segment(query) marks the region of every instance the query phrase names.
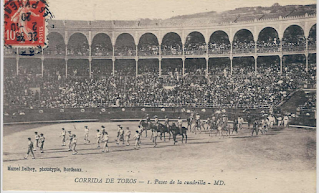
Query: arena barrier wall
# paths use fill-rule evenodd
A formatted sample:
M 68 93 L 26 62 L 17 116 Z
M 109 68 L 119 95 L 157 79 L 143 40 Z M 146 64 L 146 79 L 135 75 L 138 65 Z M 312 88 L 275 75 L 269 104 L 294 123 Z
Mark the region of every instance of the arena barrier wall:
M 139 120 L 145 118 L 147 113 L 151 118 L 157 115 L 161 119 L 165 119 L 165 115 L 172 119 L 180 117 L 185 120 L 189 116 L 191 112 L 199 113 L 203 119 L 205 119 L 212 116 L 213 112 L 219 109 L 215 108 L 184 108 L 168 107 L 164 108 L 156 107 L 129 107 L 124 108 L 118 107 L 110 107 L 108 108 L 78 108 L 56 109 L 33 109 L 17 110 L 5 111 L 3 118 L 4 120 L 4 124 L 24 122 L 44 122 L 56 120 L 74 120 L 97 119 L 100 121 L 110 121 L 116 119 L 137 119 Z M 227 113 L 230 119 L 236 114 L 239 115 L 244 115 L 244 109 L 227 109 Z M 250 108 L 250 112 L 255 113 L 259 112 L 261 110 L 251 109 Z
M 3 118 L 5 125 L 15 124 L 38 123 L 50 123 L 73 122 L 78 122 L 97 121 L 104 122 L 126 120 L 139 120 L 145 118 L 147 113 L 151 118 L 157 115 L 159 119 L 164 119 L 166 115 L 171 119 L 176 119 L 180 117 L 185 120 L 189 116 L 191 112 L 199 113 L 202 119 L 206 119 L 211 116 L 215 111 L 221 109 L 213 108 L 197 108 L 167 107 L 163 108 L 159 107 L 128 107 L 124 108 L 118 107 L 111 107 L 107 108 L 77 108 L 55 109 L 35 109 L 13 110 L 5 111 Z M 291 124 L 308 126 L 312 127 L 316 127 L 316 119 L 310 118 L 315 116 L 301 116 L 292 120 L 291 119 Z M 242 116 L 246 122 L 247 114 L 245 109 L 226 109 L 230 121 L 234 120 L 234 116 Z M 250 115 L 258 115 L 263 110 L 268 113 L 268 109 L 249 109 Z

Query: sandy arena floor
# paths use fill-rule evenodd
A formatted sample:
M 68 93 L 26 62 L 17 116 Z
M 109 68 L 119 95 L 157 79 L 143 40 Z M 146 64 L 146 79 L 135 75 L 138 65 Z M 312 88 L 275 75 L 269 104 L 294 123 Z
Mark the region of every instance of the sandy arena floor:
M 94 123 L 73 123 L 49 125 L 39 125 L 35 128 L 31 126 L 4 126 L 3 148 L 4 180 L 3 189 L 8 190 L 95 191 L 115 191 L 200 192 L 212 192 L 261 193 L 265 192 L 310 193 L 316 191 L 316 131 L 292 128 L 281 129 L 277 128 L 270 130 L 267 135 L 260 135 L 256 137 L 250 137 L 251 130 L 246 129 L 240 130 L 238 135 L 234 135 L 220 139 L 216 137 L 209 137 L 208 133 L 204 132 L 200 134 L 188 133 L 188 144 L 182 144 L 180 136 L 175 147 L 172 140 L 164 142 L 158 139 L 158 147 L 154 148 L 152 141 L 143 134 L 141 148 L 135 151 L 133 138 L 130 146 L 120 145 L 115 144 L 116 134 L 116 125 L 121 124 L 125 128 L 129 125 L 132 135 L 137 128 L 138 123 L 134 122 L 112 123 Z M 32 160 L 30 156 L 27 160 L 22 159 L 27 151 L 27 138 L 31 136 L 34 141 L 34 131 L 42 132 L 46 138 L 43 155 L 38 149 L 35 153 L 36 159 Z M 77 149 L 79 153 L 75 156 L 65 147 L 61 146 L 60 132 L 62 127 L 70 130 L 77 135 L 78 141 Z M 101 153 L 102 149 L 97 149 L 95 136 L 97 130 L 101 125 L 105 125 L 110 137 L 110 153 Z M 16 167 L 26 167 L 35 168 L 38 172 L 18 171 L 9 171 L 7 166 Z M 84 178 L 102 178 L 102 183 L 80 183 L 75 181 Z M 84 144 L 84 125 L 88 125 L 90 129 L 90 136 L 91 144 Z M 41 167 L 59 167 L 62 172 L 39 172 Z M 63 172 L 64 167 L 82 168 L 82 172 Z M 205 185 L 184 184 L 193 180 L 207 183 Z M 105 183 L 107 178 L 114 178 L 114 183 Z M 154 184 L 157 178 L 162 183 L 167 180 L 167 184 Z M 219 185 L 213 185 L 218 180 L 222 180 L 224 185 L 219 181 Z M 169 184 L 171 180 L 175 180 L 175 184 Z M 178 180 L 183 184 L 177 184 Z

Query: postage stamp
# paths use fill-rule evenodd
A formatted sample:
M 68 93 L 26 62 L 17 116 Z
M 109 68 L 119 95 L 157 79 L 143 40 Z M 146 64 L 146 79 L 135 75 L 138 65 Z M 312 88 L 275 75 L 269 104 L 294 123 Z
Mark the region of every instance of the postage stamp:
M 5 0 L 4 9 L 4 41 L 6 46 L 19 47 L 44 47 L 46 44 L 46 19 L 49 15 L 53 15 L 47 10 L 47 4 L 45 0 Z
M 4 17 L 2 31 L 5 47 L 0 55 L 0 87 L 0 142 L 0 189 L 0 193 L 29 192 L 137 192 L 232 193 L 317 193 L 317 140 L 319 136 L 317 129 L 317 53 L 316 29 L 317 19 L 317 4 L 315 0 L 280 0 L 272 1 L 236 0 L 152 0 L 1 0 Z

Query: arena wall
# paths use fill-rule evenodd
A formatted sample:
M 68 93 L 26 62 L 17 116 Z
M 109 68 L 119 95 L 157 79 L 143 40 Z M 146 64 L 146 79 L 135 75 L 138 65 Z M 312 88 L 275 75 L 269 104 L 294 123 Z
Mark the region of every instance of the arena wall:
M 118 107 L 110 107 L 108 108 L 80 108 L 58 109 L 27 109 L 19 112 L 16 110 L 6 111 L 3 119 L 5 124 L 33 123 L 50 122 L 81 121 L 94 120 L 102 122 L 106 122 L 114 120 L 128 119 L 137 120 L 144 119 L 148 113 L 151 118 L 157 115 L 160 119 L 164 119 L 166 115 L 171 119 L 176 119 L 179 117 L 185 119 L 190 116 L 191 112 L 199 113 L 202 119 L 206 119 L 211 116 L 215 111 L 220 109 L 214 108 L 185 108 L 169 107 L 165 108 L 157 107 L 129 107 L 124 108 Z M 316 121 L 314 112 L 310 112 L 310 115 L 305 112 L 295 118 L 291 118 L 291 124 L 297 125 L 316 126 Z M 247 120 L 247 109 L 227 109 L 227 114 L 231 122 L 234 116 L 242 116 L 246 122 Z M 268 112 L 268 109 L 249 109 L 250 114 L 256 116 L 262 111 Z
M 63 120 L 70 120 L 93 119 L 97 119 L 100 121 L 111 121 L 111 119 L 141 119 L 145 118 L 147 113 L 151 117 L 157 115 L 160 119 L 164 119 L 165 115 L 172 119 L 175 119 L 179 117 L 185 119 L 189 116 L 191 112 L 195 112 L 200 114 L 203 119 L 205 119 L 212 116 L 213 112 L 219 109 L 213 108 L 183 108 L 169 107 L 165 108 L 157 107 L 129 107 L 124 108 L 118 107 L 110 107 L 108 108 L 80 108 L 58 109 L 27 109 L 20 112 L 16 110 L 6 111 L 4 117 L 4 123 L 21 122 L 38 122 L 42 121 Z M 227 112 L 230 119 L 236 114 L 238 115 L 243 114 L 244 109 L 228 109 Z M 249 112 L 260 112 L 260 109 L 253 109 Z

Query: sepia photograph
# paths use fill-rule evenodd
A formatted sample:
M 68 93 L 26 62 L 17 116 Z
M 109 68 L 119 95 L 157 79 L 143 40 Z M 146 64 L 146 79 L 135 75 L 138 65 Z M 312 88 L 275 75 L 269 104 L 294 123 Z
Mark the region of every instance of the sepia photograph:
M 315 193 L 317 188 L 316 161 L 316 116 L 316 65 L 317 0 L 270 0 L 266 1 L 246 0 L 91 0 L 2 0 L 1 75 L 1 192 L 23 191 L 34 192 L 139 192 L 246 193 Z

